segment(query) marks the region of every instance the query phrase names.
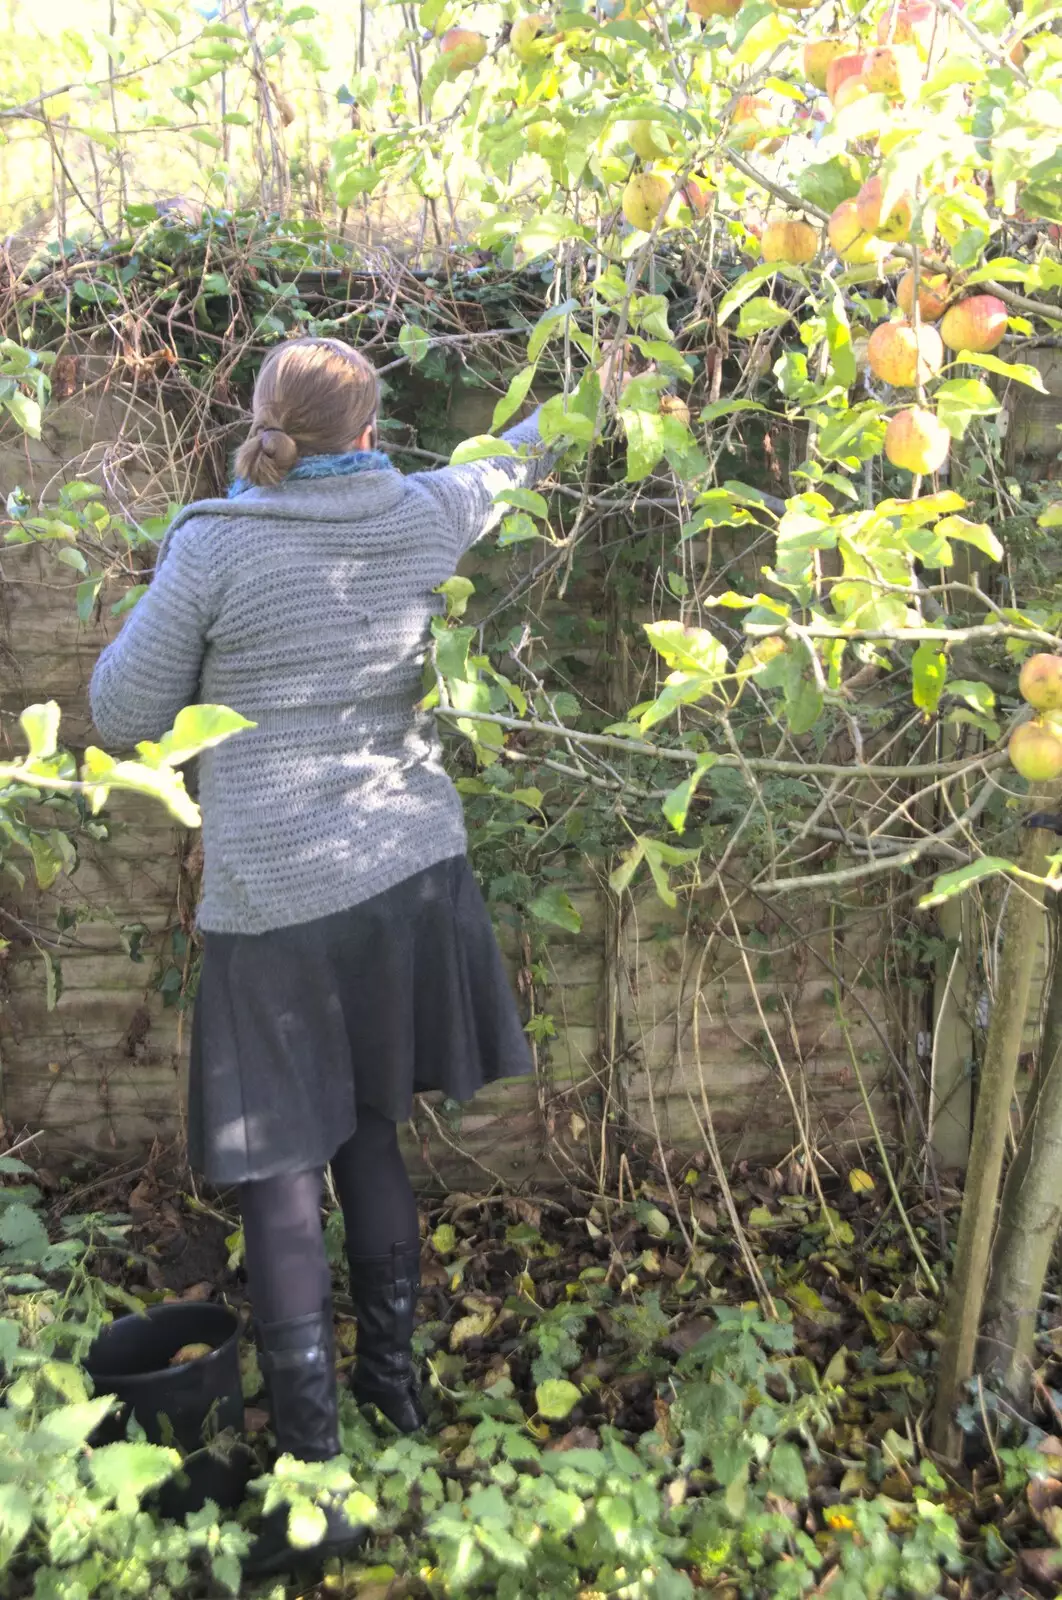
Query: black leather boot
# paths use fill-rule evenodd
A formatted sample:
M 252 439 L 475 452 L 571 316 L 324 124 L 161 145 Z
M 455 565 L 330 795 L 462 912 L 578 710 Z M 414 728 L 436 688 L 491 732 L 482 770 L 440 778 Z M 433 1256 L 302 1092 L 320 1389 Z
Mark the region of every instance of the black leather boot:
M 278 1453 L 288 1453 L 306 1462 L 328 1461 L 340 1454 L 333 1326 L 330 1306 L 317 1313 L 257 1328 L 259 1359 L 268 1392 Z M 329 1525 L 321 1542 L 307 1550 L 295 1549 L 287 1540 L 288 1506 L 281 1506 L 263 1518 L 257 1540 L 242 1565 L 248 1574 L 266 1575 L 309 1564 L 320 1566 L 328 1557 L 353 1551 L 363 1542 L 368 1530 L 350 1523 L 338 1505 L 321 1504 Z
M 374 1404 L 404 1435 L 418 1431 L 426 1421 L 412 1359 L 412 1341 L 418 1293 L 420 1252 L 418 1243 L 408 1247 L 394 1247 L 389 1254 L 375 1257 L 348 1256 L 351 1292 L 357 1323 L 356 1361 L 351 1386 L 359 1404 Z

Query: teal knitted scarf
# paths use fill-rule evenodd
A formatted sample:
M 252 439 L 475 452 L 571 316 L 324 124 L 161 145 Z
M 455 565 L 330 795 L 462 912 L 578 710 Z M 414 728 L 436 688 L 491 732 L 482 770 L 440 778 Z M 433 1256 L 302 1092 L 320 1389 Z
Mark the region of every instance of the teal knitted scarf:
M 342 453 L 310 456 L 299 459 L 283 481 L 322 478 L 351 475 L 363 471 L 394 470 L 389 457 L 383 452 L 376 450 L 361 450 Z M 249 481 L 236 477 L 228 492 L 228 498 L 234 498 L 254 487 Z

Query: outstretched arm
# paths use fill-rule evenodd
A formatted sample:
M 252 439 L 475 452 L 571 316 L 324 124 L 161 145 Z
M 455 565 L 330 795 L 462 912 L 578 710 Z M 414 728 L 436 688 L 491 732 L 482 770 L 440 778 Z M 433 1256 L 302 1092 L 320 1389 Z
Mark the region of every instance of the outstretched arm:
M 94 722 L 105 743 L 128 748 L 144 740 L 157 740 L 171 727 L 178 712 L 197 698 L 203 655 L 212 618 L 206 552 L 209 525 L 201 519 L 187 522 L 167 545 L 151 585 L 129 615 L 118 637 L 99 657 L 90 684 L 90 702 Z
M 549 472 L 560 452 L 546 449 L 539 432 L 537 412 L 506 432 L 500 437 L 520 452 L 517 456 L 499 455 L 467 464 L 414 475 L 422 487 L 438 500 L 447 524 L 456 536 L 455 559 L 495 526 L 507 512 L 507 506 L 495 504 L 495 496 L 503 489 L 531 487 Z

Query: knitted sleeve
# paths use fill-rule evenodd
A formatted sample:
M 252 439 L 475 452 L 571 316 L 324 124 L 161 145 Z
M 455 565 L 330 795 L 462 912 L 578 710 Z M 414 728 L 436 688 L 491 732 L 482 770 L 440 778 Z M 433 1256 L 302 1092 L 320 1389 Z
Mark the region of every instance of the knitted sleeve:
M 191 519 L 166 540 L 150 586 L 129 615 L 118 637 L 100 654 L 90 684 L 90 703 L 94 723 L 105 743 L 122 748 L 158 738 L 171 727 L 179 710 L 196 700 L 207 633 L 213 619 L 213 598 L 207 548 L 211 525 L 205 518 Z
M 472 463 L 411 475 L 438 502 L 449 531 L 456 541 L 455 559 L 499 522 L 510 508 L 493 503 L 500 490 L 516 487 L 528 488 L 547 475 L 560 452 L 546 450 L 538 426 L 539 410 L 500 436 L 520 452 L 518 456 L 489 457 Z

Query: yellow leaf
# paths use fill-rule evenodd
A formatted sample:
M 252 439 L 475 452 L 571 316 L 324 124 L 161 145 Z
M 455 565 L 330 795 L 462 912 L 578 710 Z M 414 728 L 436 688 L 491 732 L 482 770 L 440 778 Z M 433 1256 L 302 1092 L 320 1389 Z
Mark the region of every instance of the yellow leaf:
M 852 1169 L 849 1173 L 849 1181 L 852 1191 L 856 1194 L 875 1190 L 875 1182 L 872 1176 L 862 1169 Z
M 459 1319 L 452 1328 L 450 1338 L 450 1350 L 456 1351 L 462 1348 L 469 1340 L 482 1337 L 488 1332 L 494 1321 L 494 1309 L 487 1308 L 469 1314 Z

